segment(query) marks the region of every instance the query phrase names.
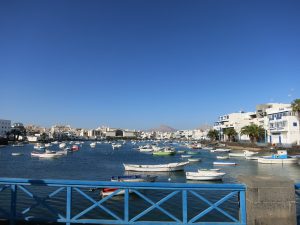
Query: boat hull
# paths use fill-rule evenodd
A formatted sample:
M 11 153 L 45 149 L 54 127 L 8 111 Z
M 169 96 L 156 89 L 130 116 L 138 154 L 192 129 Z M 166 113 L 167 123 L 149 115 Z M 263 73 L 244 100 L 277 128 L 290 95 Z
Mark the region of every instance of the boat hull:
M 186 179 L 191 180 L 202 180 L 200 181 L 222 180 L 222 179 L 225 174 L 226 173 L 214 172 L 209 172 L 206 174 L 200 173 L 200 174 L 196 172 L 187 172 L 186 175 Z
M 184 170 L 184 166 L 188 164 L 188 162 L 182 162 L 180 163 L 161 164 L 155 165 L 142 165 L 128 164 L 124 164 L 124 166 L 125 170 L 142 172 L 146 171 L 147 172 L 162 172 L 177 171 Z
M 297 164 L 299 159 L 295 158 L 279 159 L 269 158 L 259 158 L 257 159 L 258 163 L 267 164 Z

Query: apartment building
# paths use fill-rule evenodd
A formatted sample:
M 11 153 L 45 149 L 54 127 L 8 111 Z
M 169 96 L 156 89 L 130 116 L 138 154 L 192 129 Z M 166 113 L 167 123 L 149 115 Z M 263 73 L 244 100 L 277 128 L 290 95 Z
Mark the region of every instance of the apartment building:
M 236 139 L 242 141 L 246 141 L 250 140 L 248 136 L 240 134 L 242 127 L 247 126 L 251 124 L 255 124 L 260 125 L 261 123 L 261 119 L 257 119 L 256 112 L 245 112 L 241 111 L 241 112 L 227 114 L 219 117 L 218 121 L 214 123 L 214 125 L 213 129 L 219 131 L 220 136 L 220 140 L 224 141 L 228 141 L 228 137 L 224 134 L 225 129 L 230 128 L 234 128 L 237 133 Z
M 274 105 L 273 107 L 266 109 L 266 113 L 265 122 L 267 124 L 268 136 L 268 142 L 273 144 L 294 145 L 300 145 L 300 136 L 299 119 L 292 110 L 291 104 L 282 104 L 280 105 Z

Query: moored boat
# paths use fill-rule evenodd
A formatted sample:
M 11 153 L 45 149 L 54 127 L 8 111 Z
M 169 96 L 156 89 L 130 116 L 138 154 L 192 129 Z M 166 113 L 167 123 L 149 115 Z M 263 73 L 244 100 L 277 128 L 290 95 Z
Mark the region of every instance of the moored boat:
M 191 162 L 200 162 L 201 160 L 201 158 L 188 158 L 188 161 Z
M 93 148 L 95 148 L 97 143 L 96 142 L 92 142 L 91 144 L 90 142 L 90 147 Z
M 229 156 L 227 155 L 223 155 L 225 156 L 216 156 L 217 159 L 229 159 Z
M 153 151 L 153 153 L 151 154 L 158 156 L 164 156 L 175 155 L 176 153 L 176 151 L 174 149 L 170 148 L 164 148 L 164 149 L 157 151 Z
M 188 164 L 190 162 L 180 162 L 176 163 L 160 164 L 153 165 L 149 165 L 131 164 L 123 164 L 125 169 L 126 170 L 135 171 L 139 171 L 158 172 L 162 172 L 173 171 L 177 171 L 184 170 L 184 166 Z
M 261 157 L 257 159 L 258 163 L 269 164 L 294 164 L 298 163 L 298 158 L 294 158 L 287 155 L 287 151 L 285 150 L 281 150 L 276 152 L 278 153 L 276 154 L 271 155 L 273 156 L 269 156 Z
M 17 152 L 13 153 L 10 154 L 13 156 L 19 156 L 23 155 L 23 153 Z
M 199 170 L 196 172 L 186 172 L 186 179 L 191 180 L 200 180 L 204 181 L 213 180 L 221 180 L 226 173 L 217 171 L 215 170 Z
M 33 157 L 46 158 L 56 158 L 62 155 L 58 154 L 54 151 L 47 150 L 44 152 L 31 152 L 31 156 Z
M 111 181 L 126 182 L 154 182 L 156 180 L 157 176 L 147 175 L 123 175 L 121 176 L 113 176 L 111 177 Z
M 221 148 L 217 149 L 210 150 L 210 152 L 229 152 L 232 150 L 228 149 L 219 149 Z
M 74 144 L 73 146 L 72 144 L 71 151 L 74 151 L 72 152 L 77 151 L 79 150 L 79 146 Z
M 242 152 L 239 152 L 229 153 L 229 157 L 247 157 L 252 156 L 258 154 L 257 152 L 254 152 L 246 150 Z
M 217 162 L 213 162 L 213 165 L 223 165 L 221 166 L 225 165 L 223 166 L 227 165 L 234 166 L 238 164 L 234 162 L 223 162 L 219 161 Z

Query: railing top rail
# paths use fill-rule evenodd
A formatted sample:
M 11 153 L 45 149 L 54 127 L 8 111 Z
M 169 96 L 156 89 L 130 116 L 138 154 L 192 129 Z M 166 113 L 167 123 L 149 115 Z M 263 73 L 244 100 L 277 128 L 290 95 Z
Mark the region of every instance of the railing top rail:
M 65 186 L 88 187 L 104 187 L 129 188 L 165 189 L 202 189 L 231 190 L 240 190 L 242 191 L 246 189 L 246 186 L 243 184 L 206 184 L 184 183 L 180 183 L 146 182 L 122 182 L 100 181 L 91 181 L 75 180 L 53 179 L 34 179 L 12 178 L 0 178 L 0 184 L 9 184 L 24 185 L 47 186 Z

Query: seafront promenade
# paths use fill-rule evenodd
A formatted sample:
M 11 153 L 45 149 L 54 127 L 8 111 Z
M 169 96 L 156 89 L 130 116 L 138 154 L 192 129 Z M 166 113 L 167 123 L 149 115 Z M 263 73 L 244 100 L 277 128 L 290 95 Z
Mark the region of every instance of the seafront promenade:
M 243 183 L 237 184 L 190 184 L 168 183 L 143 183 L 121 182 L 104 182 L 69 180 L 42 180 L 7 178 L 0 178 L 0 191 L 1 201 L 0 205 L 1 219 L 12 225 L 19 221 L 37 222 L 35 221 L 64 223 L 119 224 L 158 225 L 162 224 L 179 225 L 183 224 L 238 225 L 256 225 L 260 224 L 269 225 L 296 225 L 296 194 L 300 184 L 295 184 L 290 180 L 282 177 L 242 176 L 238 179 Z M 112 195 L 100 198 L 94 191 L 105 187 L 116 188 Z M 78 198 L 83 198 L 88 202 L 78 207 Z M 223 204 L 232 204 L 234 210 L 224 209 Z M 31 198 L 33 202 L 24 204 L 21 198 Z M 155 198 L 157 192 L 164 192 L 164 197 Z M 137 207 L 136 201 L 144 201 L 143 207 Z M 175 199 L 177 201 L 176 206 L 167 204 Z M 197 203 L 191 205 L 192 200 L 198 199 Z M 90 214 L 92 210 L 97 210 L 97 214 Z M 123 195 L 118 195 L 121 191 L 125 191 Z M 218 192 L 218 198 L 213 197 Z

